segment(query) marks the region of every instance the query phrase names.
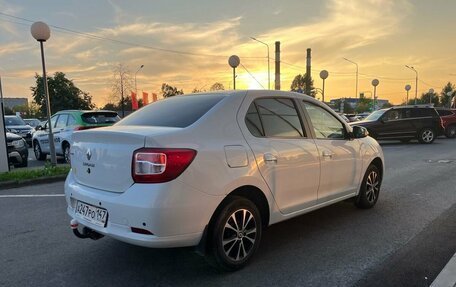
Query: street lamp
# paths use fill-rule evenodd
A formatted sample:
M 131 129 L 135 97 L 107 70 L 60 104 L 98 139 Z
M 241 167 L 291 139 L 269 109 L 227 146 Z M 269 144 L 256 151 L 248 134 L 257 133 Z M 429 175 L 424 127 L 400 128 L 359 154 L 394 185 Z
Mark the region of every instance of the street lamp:
M 235 69 L 239 66 L 240 62 L 240 58 L 236 55 L 231 55 L 233 56 L 230 56 L 228 61 L 229 65 L 233 68 L 233 89 L 236 90 L 236 79 L 235 81 L 236 76 Z
M 268 44 L 257 39 L 253 37 L 249 37 L 253 40 L 265 45 L 267 48 L 268 67 L 268 90 L 270 90 L 270 63 L 269 50 L 269 46 Z
M 411 88 L 411 85 L 407 84 L 406 86 L 405 84 L 405 89 L 407 93 L 406 103 L 406 107 L 408 104 L 409 92 Z
M 434 89 L 432 88 L 430 88 L 428 94 L 429 92 L 430 98 L 430 106 L 432 103 L 432 97 L 434 93 Z
M 49 139 L 51 159 L 51 165 L 54 166 L 56 165 L 56 158 L 54 138 L 52 128 L 51 121 L 50 116 L 51 118 L 51 111 L 49 94 L 48 87 L 46 72 L 45 64 L 44 49 L 43 42 L 47 41 L 50 37 L 50 28 L 46 23 L 42 22 L 34 22 L 31 27 L 31 33 L 34 38 L 40 43 L 42 64 L 43 74 L 43 82 L 45 93 L 46 98 L 47 116 L 47 120 L 49 128 L 49 134 L 48 132 Z
M 346 58 L 342 58 L 345 60 L 355 65 L 356 65 L 356 85 L 355 98 L 359 97 L 358 96 L 358 70 L 359 72 L 358 68 L 358 64 Z
M 327 79 L 329 75 L 329 74 L 327 70 L 322 70 L 320 73 L 320 77 L 323 81 L 322 90 L 322 100 L 324 104 L 325 101 L 325 79 Z
M 136 79 L 137 73 L 144 67 L 143 63 L 137 70 L 135 73 L 134 80 L 135 78 L 135 92 L 137 97 L 138 97 L 137 88 L 137 77 Z
M 376 88 L 379 84 L 379 80 L 377 79 L 373 79 L 372 82 L 373 87 L 374 85 L 374 89 L 373 104 L 373 110 L 376 110 Z
M 417 103 L 417 92 L 418 86 L 417 88 L 418 82 L 418 71 L 412 66 L 405 65 L 405 67 L 407 67 L 409 69 L 414 71 L 416 75 L 416 79 L 415 92 L 415 106 Z
M 450 91 L 445 94 L 449 97 L 449 108 L 453 107 L 452 106 L 452 100 L 454 91 Z

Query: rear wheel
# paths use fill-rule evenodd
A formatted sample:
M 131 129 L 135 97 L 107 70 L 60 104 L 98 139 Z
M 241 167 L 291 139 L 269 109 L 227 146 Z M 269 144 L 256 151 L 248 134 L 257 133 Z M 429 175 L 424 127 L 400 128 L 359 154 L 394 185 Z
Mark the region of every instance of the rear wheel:
M 355 205 L 359 208 L 365 209 L 372 208 L 376 203 L 378 199 L 381 185 L 381 178 L 379 169 L 375 165 L 371 164 L 368 168 L 363 179 L 359 193 L 355 199 Z
M 455 138 L 456 136 L 456 125 L 451 125 L 453 126 L 450 126 L 446 129 L 445 134 L 447 138 Z
M 233 196 L 230 200 L 217 215 L 210 229 L 209 238 L 209 252 L 208 261 L 216 267 L 225 271 L 234 271 L 243 268 L 248 262 L 258 248 L 262 233 L 262 223 L 259 211 L 255 204 L 243 197 Z
M 418 136 L 419 143 L 428 144 L 432 143 L 435 139 L 436 135 L 433 129 L 429 128 L 425 128 L 421 130 Z
M 35 142 L 34 145 L 34 152 L 36 159 L 40 161 L 44 161 L 46 158 L 46 154 L 43 153 L 40 146 L 38 142 Z
M 64 143 L 63 146 L 63 151 L 64 159 L 65 163 L 70 163 L 70 145 L 68 143 Z

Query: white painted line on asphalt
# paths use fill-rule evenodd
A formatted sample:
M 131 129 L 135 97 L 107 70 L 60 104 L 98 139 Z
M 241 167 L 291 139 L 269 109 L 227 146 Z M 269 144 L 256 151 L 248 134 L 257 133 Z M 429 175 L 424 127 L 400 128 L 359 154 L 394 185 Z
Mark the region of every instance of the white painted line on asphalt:
M 40 195 L 34 194 L 30 194 L 32 195 L 0 195 L 0 198 L 25 198 L 42 197 L 62 197 L 66 195 L 64 194 L 44 194 Z

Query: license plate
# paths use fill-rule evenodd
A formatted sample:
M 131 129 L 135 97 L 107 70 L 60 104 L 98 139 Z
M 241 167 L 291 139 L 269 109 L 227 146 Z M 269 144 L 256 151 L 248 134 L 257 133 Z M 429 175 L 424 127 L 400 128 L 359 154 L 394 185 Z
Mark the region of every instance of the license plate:
M 108 213 L 106 209 L 101 208 L 79 201 L 78 200 L 76 207 L 76 215 L 90 222 L 91 223 L 101 227 L 105 227 L 108 215 Z

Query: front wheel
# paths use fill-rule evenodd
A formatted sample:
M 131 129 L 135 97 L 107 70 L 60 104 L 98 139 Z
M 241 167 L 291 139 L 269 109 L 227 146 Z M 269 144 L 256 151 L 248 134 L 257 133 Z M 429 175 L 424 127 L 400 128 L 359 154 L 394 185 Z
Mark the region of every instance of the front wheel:
M 211 264 L 225 271 L 234 271 L 243 268 L 248 262 L 258 248 L 262 234 L 262 223 L 259 211 L 255 204 L 248 200 L 242 197 L 234 196 L 228 202 L 218 214 L 210 229 L 209 238 L 209 254 L 208 259 Z
M 456 125 L 452 125 L 447 128 L 445 132 L 445 136 L 448 138 L 455 138 L 456 136 Z
M 424 144 L 428 144 L 432 143 L 435 139 L 436 135 L 433 129 L 429 128 L 425 128 L 421 130 L 418 136 L 418 139 L 420 143 Z
M 378 199 L 381 185 L 381 178 L 379 169 L 375 165 L 371 164 L 368 168 L 363 179 L 359 193 L 355 199 L 355 205 L 359 208 L 365 209 L 372 208 L 376 203 Z

